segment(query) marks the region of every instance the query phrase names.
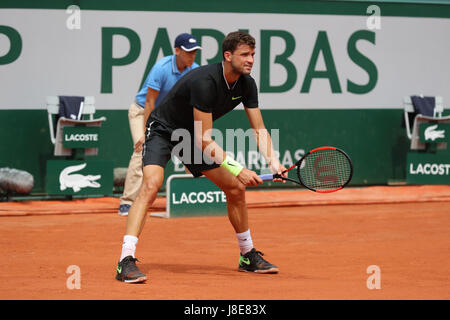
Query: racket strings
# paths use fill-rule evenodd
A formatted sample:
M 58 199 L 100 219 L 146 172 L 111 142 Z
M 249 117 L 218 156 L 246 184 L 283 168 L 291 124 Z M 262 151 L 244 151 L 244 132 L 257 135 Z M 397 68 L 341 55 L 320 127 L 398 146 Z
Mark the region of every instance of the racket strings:
M 317 190 L 333 190 L 345 186 L 351 177 L 352 173 L 352 169 L 351 164 L 346 155 L 338 150 L 332 149 L 325 149 L 313 152 L 306 157 L 297 171 L 298 177 L 303 184 L 308 187 Z

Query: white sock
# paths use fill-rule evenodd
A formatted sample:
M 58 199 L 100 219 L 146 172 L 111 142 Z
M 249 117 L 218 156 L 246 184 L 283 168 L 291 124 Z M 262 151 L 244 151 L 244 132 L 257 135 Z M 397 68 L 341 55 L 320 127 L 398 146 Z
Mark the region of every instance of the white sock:
M 138 242 L 138 238 L 134 236 L 129 235 L 125 235 L 123 239 L 122 251 L 120 259 L 121 262 L 125 257 L 132 255 L 131 256 L 135 257 L 136 246 Z
M 240 233 L 236 233 L 237 239 L 238 239 L 238 243 L 240 250 L 241 254 L 243 255 L 248 252 L 253 248 L 253 244 L 250 232 L 250 230 L 245 231 L 247 232 Z

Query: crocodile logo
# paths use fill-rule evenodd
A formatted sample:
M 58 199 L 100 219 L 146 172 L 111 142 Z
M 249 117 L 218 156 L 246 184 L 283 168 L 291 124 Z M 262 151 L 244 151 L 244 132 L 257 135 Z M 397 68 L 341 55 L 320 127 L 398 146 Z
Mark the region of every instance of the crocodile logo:
M 426 129 L 425 129 L 424 133 L 425 137 L 425 140 L 431 140 L 433 141 L 440 138 L 445 138 L 445 130 L 436 130 L 438 126 L 437 124 L 432 126 L 431 126 Z
M 73 173 L 81 170 L 85 168 L 87 164 L 83 162 L 83 164 L 71 166 L 67 167 L 61 171 L 59 178 L 60 186 L 60 190 L 62 191 L 68 188 L 72 188 L 74 192 L 79 192 L 83 188 L 90 187 L 94 188 L 98 188 L 102 186 L 95 180 L 101 179 L 101 175 L 89 175 L 75 174 Z

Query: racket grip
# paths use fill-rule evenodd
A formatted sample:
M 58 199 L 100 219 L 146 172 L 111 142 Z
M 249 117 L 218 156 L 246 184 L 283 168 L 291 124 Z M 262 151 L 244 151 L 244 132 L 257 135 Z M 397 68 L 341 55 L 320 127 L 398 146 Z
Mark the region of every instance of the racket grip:
M 274 179 L 274 175 L 272 174 L 263 174 L 258 176 L 264 181 L 270 181 Z

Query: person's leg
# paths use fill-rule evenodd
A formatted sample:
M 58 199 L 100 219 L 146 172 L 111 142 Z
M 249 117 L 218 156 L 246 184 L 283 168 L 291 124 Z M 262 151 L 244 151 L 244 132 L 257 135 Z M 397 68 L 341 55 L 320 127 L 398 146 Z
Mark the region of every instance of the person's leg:
M 155 200 L 157 196 L 157 193 L 163 184 L 164 174 L 164 168 L 158 165 L 149 165 L 144 167 L 143 172 L 143 183 L 142 183 L 137 197 L 130 209 L 127 220 L 126 235 L 130 235 L 138 237 L 142 231 L 146 220 L 148 209 Z
M 135 263 L 137 259 L 135 257 L 136 246 L 140 235 L 146 222 L 148 209 L 156 199 L 157 193 L 162 185 L 164 177 L 164 168 L 158 165 L 149 165 L 144 167 L 143 172 L 143 181 L 137 197 L 131 206 L 127 219 L 126 230 L 122 247 L 122 251 L 117 270 L 116 279 L 125 282 L 144 282 L 147 278 L 138 268 Z
M 245 197 L 245 186 L 239 180 L 223 167 L 220 167 L 205 171 L 202 173 L 221 189 L 226 194 L 228 217 L 236 233 L 241 253 L 238 271 L 265 273 L 278 273 L 278 267 L 270 263 L 262 258 L 263 253 L 254 249 L 249 227 L 247 207 Z
M 123 194 L 120 198 L 120 206 L 119 215 L 127 216 L 129 208 L 138 195 L 139 189 L 142 182 L 143 175 L 142 170 L 142 153 L 133 151 L 129 163 L 126 178 L 125 180 Z M 128 113 L 129 123 L 133 144 L 133 145 L 144 135 L 144 109 L 134 103 L 130 107 Z
M 221 189 L 226 194 L 228 217 L 236 233 L 241 233 L 246 231 L 249 229 L 247 207 L 245 197 L 245 187 L 239 180 L 223 167 L 219 167 L 211 170 L 204 171 L 203 174 Z

